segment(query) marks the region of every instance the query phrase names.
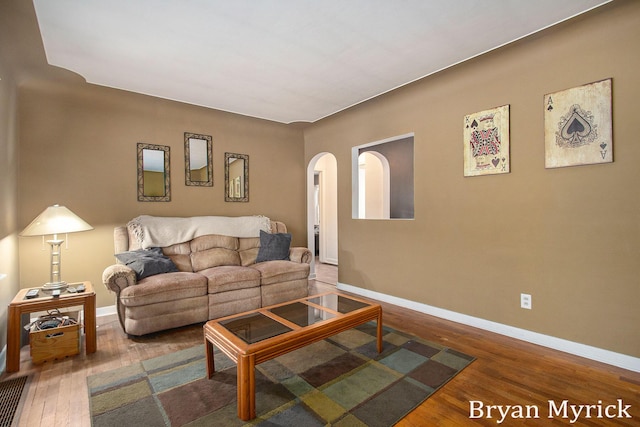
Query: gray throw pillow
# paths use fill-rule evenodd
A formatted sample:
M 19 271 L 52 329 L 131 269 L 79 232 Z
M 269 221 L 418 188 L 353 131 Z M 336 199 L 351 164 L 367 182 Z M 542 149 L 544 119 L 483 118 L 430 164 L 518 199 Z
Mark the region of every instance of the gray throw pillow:
M 274 260 L 289 260 L 289 254 L 291 242 L 291 233 L 267 233 L 261 230 L 260 233 L 260 246 L 256 260 L 256 263 Z
M 161 248 L 150 248 L 120 253 L 115 255 L 118 260 L 131 268 L 136 272 L 137 280 L 154 275 L 163 273 L 179 271 L 171 259 L 163 254 Z

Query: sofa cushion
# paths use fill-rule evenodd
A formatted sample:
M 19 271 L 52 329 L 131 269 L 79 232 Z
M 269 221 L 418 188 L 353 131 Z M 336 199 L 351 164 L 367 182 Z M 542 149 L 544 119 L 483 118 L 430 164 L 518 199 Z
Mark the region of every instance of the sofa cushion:
M 250 267 L 259 271 L 261 276 L 261 286 L 300 279 L 305 279 L 309 277 L 310 265 L 305 263 L 304 264 L 291 261 L 281 260 L 276 260 L 274 261 L 268 261 L 254 264 Z
M 238 249 L 238 238 L 229 236 L 211 234 L 197 237 L 190 241 L 190 246 L 191 252 L 195 252 L 202 251 L 213 248 L 223 248 L 235 251 Z
M 261 230 L 260 233 L 260 246 L 256 260 L 256 263 L 275 260 L 289 260 L 289 253 L 291 242 L 291 233 L 267 233 Z
M 207 321 L 209 310 L 207 302 L 209 297 L 206 295 L 198 297 L 188 298 L 159 303 L 133 307 L 127 306 L 125 310 L 126 315 L 124 324 L 127 334 L 134 335 L 142 335 L 158 331 Z M 125 423 L 126 426 L 131 423 Z
M 246 250 L 240 251 L 239 252 L 240 257 L 242 266 L 249 266 L 255 263 L 258 253 L 259 247 L 254 247 L 256 248 L 251 248 Z
M 208 295 L 208 318 L 213 319 L 236 314 L 251 310 L 257 309 L 261 307 L 261 287 L 255 287 L 228 292 L 222 292 Z
M 150 276 L 162 273 L 177 272 L 178 269 L 171 259 L 164 255 L 161 248 L 150 248 L 146 250 L 141 250 L 129 251 L 116 254 L 115 257 L 121 262 L 134 270 L 138 281 Z
M 218 235 L 206 235 L 195 238 L 190 242 L 191 256 L 191 263 L 194 271 L 199 271 L 213 267 L 220 266 L 240 266 L 240 257 L 237 251 L 238 247 L 238 238 L 234 237 Z
M 205 251 L 193 252 L 191 255 L 191 261 L 194 271 L 198 272 L 210 268 L 220 266 L 240 266 L 240 258 L 238 252 L 222 248 L 213 248 Z
M 207 278 L 201 274 L 185 272 L 173 272 L 148 277 L 139 281 L 136 286 L 129 286 L 122 290 L 120 294 L 120 300 L 123 305 L 128 306 L 140 306 L 206 295 L 207 293 Z
M 177 267 L 179 271 L 193 272 L 193 268 L 191 264 L 191 256 L 190 258 L 191 251 L 189 242 L 185 242 L 162 248 L 163 253 L 171 259 Z
M 242 266 L 248 266 L 255 263 L 260 245 L 260 237 L 255 237 L 253 238 L 239 238 L 239 243 L 238 252 L 240 256 Z
M 199 273 L 206 277 L 208 281 L 208 293 L 212 294 L 241 289 L 251 288 L 260 286 L 260 272 L 252 268 L 239 266 L 220 266 L 199 271 Z

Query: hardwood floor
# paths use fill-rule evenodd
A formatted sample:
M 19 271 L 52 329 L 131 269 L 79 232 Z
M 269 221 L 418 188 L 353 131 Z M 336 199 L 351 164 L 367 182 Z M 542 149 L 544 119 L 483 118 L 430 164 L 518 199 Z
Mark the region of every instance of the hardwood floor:
M 519 426 L 559 425 L 592 426 L 615 425 L 640 426 L 640 374 L 585 359 L 383 303 L 384 323 L 391 326 L 477 357 L 473 363 L 401 421 L 398 426 L 486 425 Z M 2 374 L 2 380 L 26 374 L 33 374 L 19 425 L 31 427 L 70 426 L 90 426 L 86 376 L 105 371 L 202 343 L 203 338 L 201 324 L 128 340 L 115 316 L 98 318 L 98 352 L 88 356 L 84 354 L 62 360 L 36 365 L 31 364 L 28 345 L 21 349 L 21 371 L 10 375 Z M 632 406 L 628 411 L 633 418 L 613 420 L 597 419 L 597 407 L 593 408 L 590 419 L 582 417 L 575 423 L 569 423 L 573 413 L 568 409 L 569 419 L 563 419 L 558 415 L 549 419 L 549 399 L 559 407 L 565 399 L 571 404 L 600 405 L 603 411 L 607 405 L 617 405 L 619 399 Z M 486 418 L 486 405 L 483 409 L 485 418 L 470 419 L 470 401 L 477 401 L 492 405 L 536 405 L 539 409 L 539 419 L 515 419 L 508 416 L 503 423 L 497 424 L 501 417 L 497 409 L 493 409 L 491 418 Z M 326 275 L 320 274 L 317 280 L 310 280 L 310 292 L 317 293 L 333 289 L 338 274 L 328 270 Z
M 338 281 L 338 267 L 334 265 L 321 263 L 319 260 L 319 257 L 315 257 L 315 263 L 316 281 L 325 284 L 336 286 Z

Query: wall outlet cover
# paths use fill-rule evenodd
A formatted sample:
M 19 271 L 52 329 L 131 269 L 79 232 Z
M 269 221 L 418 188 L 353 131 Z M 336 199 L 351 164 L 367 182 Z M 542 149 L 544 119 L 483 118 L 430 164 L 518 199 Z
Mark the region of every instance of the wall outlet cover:
M 528 309 L 532 309 L 532 298 L 530 294 L 526 294 L 522 293 L 521 296 L 521 308 Z

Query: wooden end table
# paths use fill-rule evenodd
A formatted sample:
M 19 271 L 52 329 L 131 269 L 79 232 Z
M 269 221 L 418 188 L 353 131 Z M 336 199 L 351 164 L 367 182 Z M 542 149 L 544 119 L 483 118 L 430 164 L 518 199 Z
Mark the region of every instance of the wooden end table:
M 18 372 L 20 368 L 20 358 L 21 318 L 22 314 L 76 306 L 83 306 L 84 314 L 84 325 L 86 354 L 95 353 L 97 349 L 96 330 L 96 294 L 90 281 L 68 284 L 75 287 L 81 283 L 85 285 L 85 291 L 81 293 L 64 292 L 60 296 L 55 298 L 41 290 L 38 297 L 31 299 L 25 299 L 25 294 L 31 289 L 21 289 L 8 306 L 7 341 L 7 348 L 6 369 L 7 373 Z
M 377 320 L 377 351 L 382 352 L 382 306 L 361 299 L 336 293 L 326 293 L 300 299 L 210 321 L 204 325 L 204 337 L 208 379 L 212 378 L 215 372 L 213 348 L 217 347 L 237 364 L 237 385 L 238 417 L 245 421 L 256 418 L 255 397 L 255 365 L 373 320 Z

